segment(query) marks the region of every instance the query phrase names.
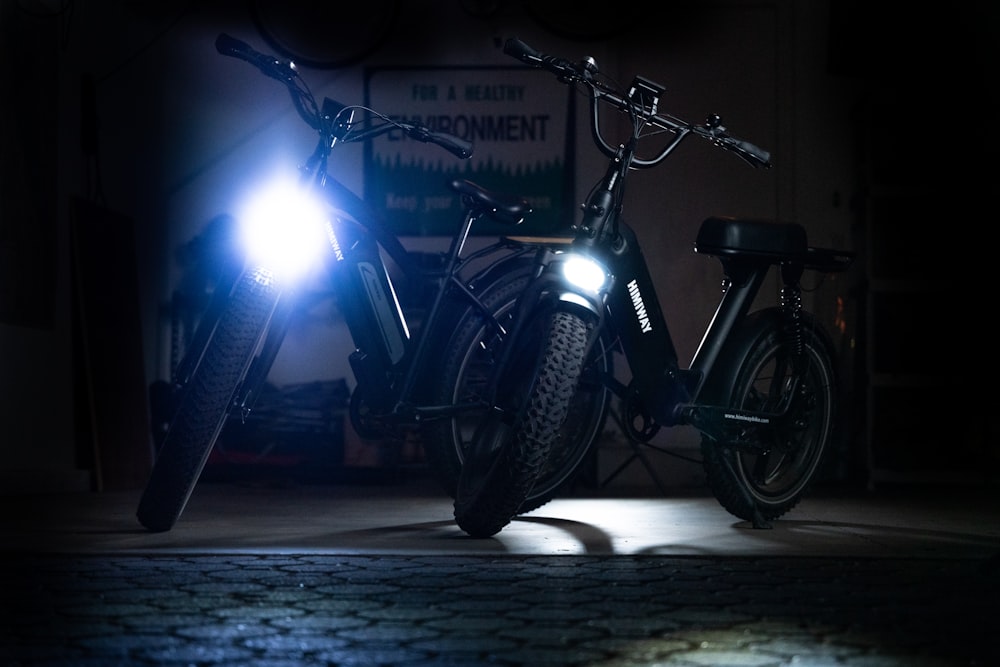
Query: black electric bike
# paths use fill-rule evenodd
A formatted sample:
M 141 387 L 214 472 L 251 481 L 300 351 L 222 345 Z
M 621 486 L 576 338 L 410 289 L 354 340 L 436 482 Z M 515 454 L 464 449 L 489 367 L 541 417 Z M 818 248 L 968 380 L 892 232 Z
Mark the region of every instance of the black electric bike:
M 580 378 L 598 378 L 622 403 L 621 422 L 629 439 L 646 443 L 664 426 L 693 425 L 702 435 L 702 460 L 711 491 L 727 511 L 762 528 L 798 504 L 819 470 L 837 427 L 838 388 L 834 349 L 828 334 L 801 305 L 803 271 L 842 272 L 853 263 L 853 253 L 809 246 L 805 228 L 796 223 L 714 217 L 704 220 L 695 239 L 695 252 L 718 258 L 724 271 L 724 292 L 689 368 L 681 367 L 638 240 L 623 216 L 625 183 L 631 171 L 659 166 L 687 136 L 698 136 L 758 167 L 770 167 L 770 154 L 750 143 L 730 136 L 717 115 L 700 124 L 690 124 L 660 111 L 661 85 L 637 75 L 625 91 L 603 76 L 592 58 L 575 63 L 539 52 L 514 37 L 505 42 L 504 52 L 530 66 L 552 72 L 562 84 L 583 87 L 589 96 L 592 139 L 610 162 L 590 192 L 571 240 L 538 253 L 533 282 L 520 293 L 513 337 L 539 311 L 562 313 L 563 321 L 555 336 L 589 336 Z M 484 538 L 501 530 L 515 515 L 484 511 L 484 496 L 494 492 L 489 480 L 497 469 L 516 468 L 521 451 L 481 445 L 469 450 L 460 476 L 455 505 L 456 521 L 470 534 Z M 772 266 L 781 274 L 777 305 L 750 310 Z M 608 110 L 631 125 L 625 142 L 614 146 L 602 131 Z M 620 349 L 632 376 L 627 386 L 605 371 L 605 354 Z M 576 263 L 589 269 L 588 282 L 567 279 Z M 544 459 L 548 453 L 535 450 L 526 455 Z
M 293 178 L 276 189 L 256 188 L 257 199 L 237 219 L 246 244 L 221 265 L 209 304 L 165 392 L 169 407 L 157 445 L 153 468 L 137 509 L 138 522 L 153 531 L 170 530 L 180 516 L 228 419 L 246 419 L 260 394 L 302 295 L 297 291 L 302 271 L 329 286 L 355 345 L 348 358 L 356 383 L 349 401 L 350 422 L 361 437 L 400 440 L 414 429 L 432 439 L 459 437 L 460 430 L 434 428 L 435 424 L 492 413 L 505 414 L 504 435 L 515 443 L 522 468 L 491 479 L 491 497 L 511 498 L 515 508 L 543 504 L 557 492 L 561 479 L 548 480 L 532 451 L 548 451 L 558 442 L 570 442 L 577 451 L 585 452 L 607 410 L 606 393 L 596 390 L 583 406 L 574 406 L 586 393 L 573 394 L 586 339 L 564 337 L 562 314 L 543 314 L 523 328 L 521 338 L 512 338 L 505 325 L 518 288 L 527 284 L 523 262 L 491 260 L 517 257 L 522 250 L 504 239 L 463 255 L 470 228 L 485 217 L 514 227 L 531 211 L 526 200 L 489 191 L 463 178 L 450 183 L 464 210 L 447 248 L 431 263 L 409 251 L 369 205 L 327 172 L 328 155 L 337 144 L 366 141 L 393 132 L 442 147 L 460 158 L 470 157 L 473 146 L 462 138 L 415 123 L 397 121 L 364 106 L 346 106 L 327 98 L 319 106 L 293 64 L 259 52 L 240 40 L 221 33 L 215 44 L 220 54 L 244 60 L 287 87 L 299 116 L 319 134 L 315 150 Z M 490 391 L 460 394 L 441 382 L 438 370 L 482 353 L 490 357 L 476 369 L 477 381 Z M 416 313 L 404 314 L 390 273 L 400 271 L 406 288 L 426 295 Z M 436 452 L 461 450 L 462 443 L 425 441 L 433 468 Z M 451 464 L 437 471 L 447 490 L 454 490 L 459 470 Z M 571 408 L 588 417 L 562 429 Z M 474 331 L 460 341 L 465 348 L 455 346 L 452 333 Z M 499 366 L 500 351 L 521 363 Z M 280 203 L 264 197 L 287 196 Z

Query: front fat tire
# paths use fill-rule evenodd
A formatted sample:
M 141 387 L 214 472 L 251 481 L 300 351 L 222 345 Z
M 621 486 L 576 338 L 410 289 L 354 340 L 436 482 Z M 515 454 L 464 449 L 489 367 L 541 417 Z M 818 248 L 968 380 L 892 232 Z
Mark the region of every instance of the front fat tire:
M 517 386 L 512 404 L 506 405 L 505 396 L 498 397 L 504 410 L 496 410 L 488 415 L 478 429 L 460 473 L 454 507 L 454 516 L 459 527 L 472 537 L 483 538 L 495 535 L 517 515 L 533 487 L 566 418 L 578 383 L 587 347 L 589 328 L 586 322 L 573 313 L 554 310 L 543 324 L 535 354 L 519 355 L 503 371 L 502 386 Z M 525 337 L 531 339 L 536 330 L 530 326 L 524 330 Z
M 704 470 L 712 493 L 727 511 L 738 518 L 756 523 L 773 520 L 785 514 L 799 503 L 822 468 L 834 437 L 838 405 L 837 381 L 829 339 L 811 317 L 806 317 L 803 327 L 804 372 L 800 391 L 792 406 L 794 418 L 787 428 L 780 429 L 770 452 L 762 455 L 741 451 L 703 436 L 701 446 Z M 791 373 L 788 361 L 790 350 L 779 328 L 772 325 L 751 336 L 736 337 L 734 348 L 745 349 L 735 383 L 728 388 L 717 387 L 707 394 L 705 402 L 752 410 L 765 410 L 777 404 L 779 395 L 786 385 L 775 373 Z
M 517 513 L 529 512 L 549 502 L 576 477 L 593 443 L 602 433 L 609 411 L 611 392 L 603 383 L 602 377 L 611 374 L 613 356 L 610 342 L 602 335 L 594 343 L 570 407 L 569 415 L 535 483 Z M 448 337 L 442 337 L 441 366 L 429 374 L 429 404 L 444 405 L 471 402 L 480 399 L 503 340 L 476 309 L 466 308 Z M 485 418 L 485 411 L 476 410 L 451 418 L 426 421 L 422 431 L 424 449 L 430 468 L 451 498 L 456 498 L 458 481 L 467 448 L 475 428 Z M 510 276 L 482 293 L 480 297 L 483 304 L 506 329 L 513 327 L 510 321 L 518 297 L 526 288 L 531 277 L 529 270 Z
M 166 531 L 171 529 L 183 511 L 228 415 L 229 404 L 237 387 L 249 365 L 260 337 L 276 303 L 276 289 L 269 274 L 260 269 L 247 272 L 237 285 L 221 315 L 215 332 L 206 348 L 203 358 L 189 384 L 156 457 L 153 468 L 137 509 L 137 517 L 141 525 L 152 531 Z

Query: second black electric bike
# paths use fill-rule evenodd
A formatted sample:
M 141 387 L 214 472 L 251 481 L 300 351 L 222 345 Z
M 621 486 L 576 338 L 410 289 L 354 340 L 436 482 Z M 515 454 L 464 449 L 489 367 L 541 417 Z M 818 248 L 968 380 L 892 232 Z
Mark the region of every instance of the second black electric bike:
M 724 271 L 724 291 L 689 367 L 681 365 L 642 250 L 642 244 L 625 220 L 625 185 L 632 171 L 660 166 L 685 138 L 696 135 L 758 167 L 770 167 L 770 154 L 750 143 L 730 136 L 717 115 L 700 124 L 690 124 L 661 111 L 661 85 L 637 75 L 624 90 L 602 74 L 592 58 L 576 63 L 539 52 L 516 38 L 505 42 L 504 52 L 530 66 L 550 71 L 561 83 L 582 88 L 589 97 L 592 138 L 609 163 L 587 197 L 572 239 L 536 249 L 532 282 L 520 292 L 513 319 L 514 337 L 541 312 L 560 313 L 560 327 L 553 333 L 574 343 L 551 348 L 556 354 L 579 353 L 581 388 L 595 380 L 617 396 L 622 406 L 620 420 L 630 440 L 646 444 L 663 426 L 692 425 L 702 434 L 701 454 L 710 489 L 727 512 L 761 527 L 795 507 L 815 479 L 834 438 L 838 422 L 838 390 L 835 348 L 818 320 L 803 309 L 801 279 L 805 271 L 842 272 L 851 265 L 854 253 L 810 246 L 805 228 L 799 223 L 717 217 L 705 219 L 695 238 L 695 252 L 718 258 Z M 492 476 L 530 468 L 520 457 L 547 460 L 548 451 L 498 447 L 487 439 L 478 439 L 467 450 L 454 504 L 457 523 L 471 535 L 485 537 L 500 531 L 513 517 L 493 495 Z M 772 268 L 781 277 L 777 304 L 751 310 Z M 626 385 L 609 373 L 606 355 L 620 349 L 632 377 Z M 621 143 L 609 142 L 604 131 L 609 112 L 632 129 Z M 491 415 L 495 422 L 511 421 L 513 416 Z M 552 393 L 566 391 L 563 385 L 549 388 Z M 575 342 L 583 336 L 589 342 L 584 348 Z

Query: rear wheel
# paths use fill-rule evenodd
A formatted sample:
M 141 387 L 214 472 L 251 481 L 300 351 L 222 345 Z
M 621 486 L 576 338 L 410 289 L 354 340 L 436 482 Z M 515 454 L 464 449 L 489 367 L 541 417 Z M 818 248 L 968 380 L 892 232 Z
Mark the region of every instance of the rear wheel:
M 726 387 L 715 387 L 705 395 L 706 401 L 734 408 L 766 412 L 777 412 L 788 406 L 787 418 L 781 419 L 764 443 L 766 453 L 753 453 L 704 437 L 702 443 L 703 463 L 711 490 L 722 506 L 733 515 L 748 521 L 774 520 L 797 505 L 821 469 L 834 437 L 837 410 L 836 379 L 830 340 L 809 316 L 804 316 L 802 349 L 799 355 L 778 325 L 762 327 L 753 325 L 766 317 L 757 313 L 746 321 L 749 325 L 719 363 L 740 363 L 735 382 Z
M 537 324 L 524 328 L 507 366 L 499 371 L 497 399 L 493 408 L 483 415 L 470 442 L 459 477 L 454 507 L 456 523 L 472 537 L 489 537 L 503 529 L 522 508 L 542 470 L 569 412 L 583 366 L 589 326 L 576 314 L 559 311 L 547 311 L 538 316 Z
M 136 516 L 142 525 L 153 531 L 166 531 L 171 529 L 183 511 L 227 418 L 231 400 L 254 355 L 256 346 L 275 305 L 277 292 L 269 273 L 259 269 L 247 272 L 237 285 L 220 317 L 215 331 L 171 421 L 157 454 L 152 471 L 139 503 Z

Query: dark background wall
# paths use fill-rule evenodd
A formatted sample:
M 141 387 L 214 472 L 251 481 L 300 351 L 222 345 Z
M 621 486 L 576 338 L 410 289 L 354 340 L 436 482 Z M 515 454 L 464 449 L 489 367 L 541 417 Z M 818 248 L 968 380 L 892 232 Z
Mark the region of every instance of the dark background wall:
M 907 4 L 895 9 L 850 0 L 798 3 L 789 0 L 661 2 L 655 17 L 644 6 L 608 8 L 606 3 L 451 2 L 405 2 L 377 47 L 357 61 L 332 67 L 302 67 L 316 95 L 361 102 L 364 68 L 383 65 L 510 65 L 497 46 L 512 34 L 545 51 L 575 59 L 593 55 L 604 71 L 625 82 L 638 72 L 667 86 L 664 108 L 689 121 L 719 112 L 732 132 L 772 151 L 775 168 L 756 172 L 727 154 L 690 142 L 663 168 L 636 175 L 629 193 L 630 221 L 639 232 L 682 359 L 692 356 L 716 303 L 721 275 L 715 263 L 690 251 L 697 225 L 706 215 L 729 214 L 795 219 L 806 225 L 814 245 L 846 247 L 861 254 L 852 272 L 824 282 L 807 295 L 807 305 L 835 332 L 852 392 L 841 475 L 846 478 L 870 475 L 872 402 L 873 230 L 882 250 L 875 261 L 903 257 L 904 287 L 927 316 L 893 336 L 892 346 L 939 366 L 970 342 L 950 333 L 963 330 L 964 310 L 942 306 L 981 248 L 973 233 L 995 235 L 976 208 L 992 184 L 994 139 L 988 127 L 996 109 L 993 59 L 996 19 L 985 1 L 918 10 Z M 311 132 L 298 122 L 283 88 L 215 52 L 214 39 L 222 30 L 269 51 L 254 14 L 322 58 L 362 48 L 363 37 L 390 3 L 335 4 L 306 20 L 292 16 L 317 3 L 221 0 L 183 4 L 111 0 L 17 0 L 0 4 L 5 98 L 0 117 L 4 177 L 0 183 L 0 430 L 3 434 L 0 476 L 9 488 L 63 488 L 140 485 L 151 454 L 145 411 L 146 384 L 169 375 L 170 338 L 165 305 L 180 279 L 175 250 L 230 207 L 236 181 L 282 150 L 301 158 L 311 146 Z M 305 322 L 292 333 L 273 376 L 279 383 L 348 376 L 344 332 L 326 322 Z M 980 398 L 958 430 L 971 456 L 994 456 L 979 408 L 987 403 Z M 602 168 L 581 121 L 576 174 L 578 200 Z M 337 152 L 330 167 L 349 185 L 363 192 L 359 148 Z M 682 450 L 698 442 L 692 431 L 672 428 L 658 442 Z M 662 472 L 680 483 L 697 480 L 698 471 L 664 462 Z M 966 376 L 949 373 L 930 393 L 949 397 Z M 926 420 L 923 410 L 892 417 L 898 423 Z M 996 368 L 983 340 L 975 339 L 989 368 Z M 928 321 L 938 322 L 932 337 L 920 333 Z M 942 440 L 957 431 L 937 429 Z

